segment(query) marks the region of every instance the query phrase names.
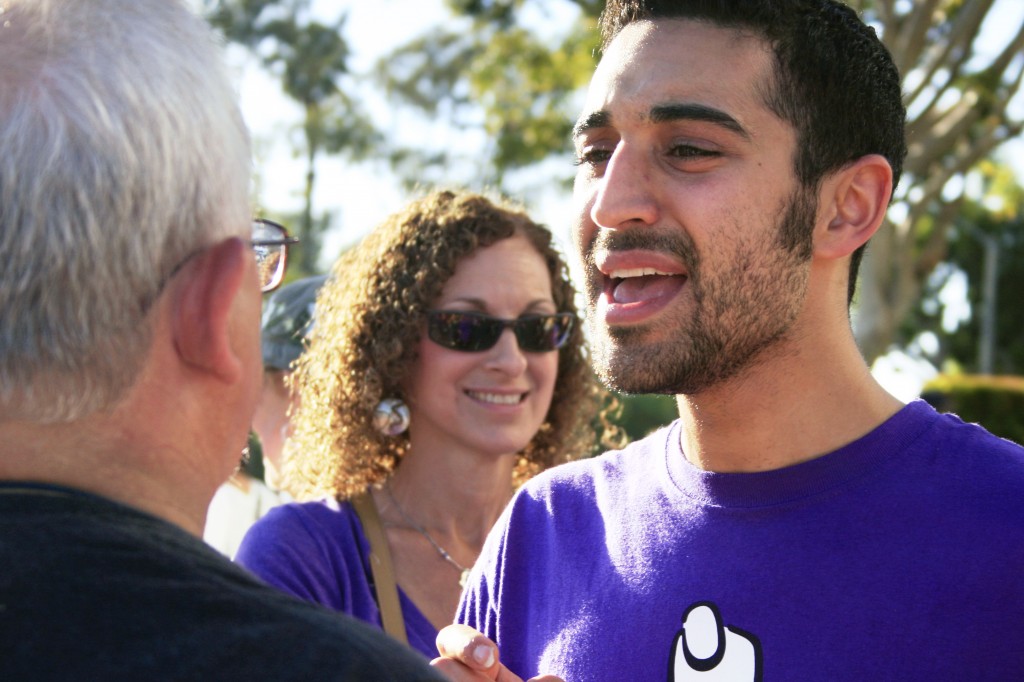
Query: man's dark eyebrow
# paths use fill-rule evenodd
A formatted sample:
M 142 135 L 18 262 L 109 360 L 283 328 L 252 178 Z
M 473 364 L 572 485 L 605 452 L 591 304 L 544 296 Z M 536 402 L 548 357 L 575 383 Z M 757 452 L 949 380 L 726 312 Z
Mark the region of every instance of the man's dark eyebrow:
M 650 120 L 655 123 L 662 123 L 683 120 L 703 121 L 715 124 L 737 133 L 745 138 L 749 138 L 749 134 L 737 120 L 721 110 L 698 104 L 666 104 L 653 107 L 650 113 Z
M 572 128 L 572 139 L 575 139 L 590 129 L 610 126 L 611 120 L 611 113 L 605 110 L 599 110 L 591 113 L 579 119 Z
M 698 104 L 665 104 L 652 107 L 649 117 L 652 123 L 663 123 L 682 120 L 687 120 L 707 122 L 718 125 L 749 139 L 749 134 L 737 120 L 721 110 Z M 572 128 L 572 139 L 575 139 L 591 129 L 611 126 L 612 114 L 606 110 L 599 110 L 586 115 L 580 118 Z

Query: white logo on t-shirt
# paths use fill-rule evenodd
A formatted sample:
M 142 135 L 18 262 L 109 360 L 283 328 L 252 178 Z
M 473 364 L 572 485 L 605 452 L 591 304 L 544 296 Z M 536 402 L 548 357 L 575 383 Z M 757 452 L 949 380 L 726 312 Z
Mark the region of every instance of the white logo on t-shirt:
M 683 682 L 689 680 L 719 680 L 731 682 L 760 682 L 762 678 L 762 654 L 759 640 L 753 635 L 732 626 L 724 626 L 720 612 L 714 603 L 705 601 L 692 604 L 683 615 L 683 625 L 674 638 L 670 661 L 669 682 Z

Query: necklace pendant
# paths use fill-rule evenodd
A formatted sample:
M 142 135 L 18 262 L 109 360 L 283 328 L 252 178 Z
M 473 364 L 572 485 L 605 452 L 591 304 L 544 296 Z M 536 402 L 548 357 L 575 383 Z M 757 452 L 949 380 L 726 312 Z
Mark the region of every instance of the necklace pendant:
M 459 586 L 464 589 L 468 581 L 470 569 L 462 566 L 442 547 L 434 539 L 427 531 L 424 527 L 417 523 L 409 517 L 398 503 L 391 490 L 389 479 L 383 487 L 391 502 L 395 507 L 399 514 L 410 527 L 421 534 L 437 552 L 441 559 L 447 562 L 453 567 L 460 572 Z

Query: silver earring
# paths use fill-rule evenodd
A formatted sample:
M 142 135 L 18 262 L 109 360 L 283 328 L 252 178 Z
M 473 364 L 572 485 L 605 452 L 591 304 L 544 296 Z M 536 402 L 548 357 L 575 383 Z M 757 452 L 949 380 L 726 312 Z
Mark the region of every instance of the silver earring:
M 373 416 L 373 423 L 375 428 L 386 436 L 396 436 L 407 430 L 410 423 L 410 414 L 408 406 L 401 399 L 386 399 L 381 401 L 375 409 Z

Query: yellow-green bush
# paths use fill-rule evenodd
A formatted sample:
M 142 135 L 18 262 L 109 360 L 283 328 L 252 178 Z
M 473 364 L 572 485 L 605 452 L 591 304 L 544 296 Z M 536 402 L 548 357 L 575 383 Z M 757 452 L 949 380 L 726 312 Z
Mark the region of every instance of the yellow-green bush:
M 925 385 L 921 397 L 941 411 L 955 413 L 967 422 L 978 423 L 994 434 L 1024 445 L 1024 377 L 1016 376 L 963 375 L 940 375 Z

